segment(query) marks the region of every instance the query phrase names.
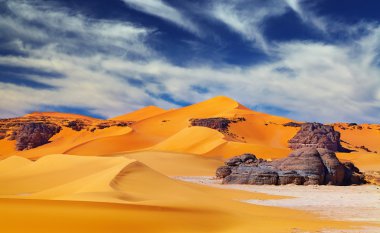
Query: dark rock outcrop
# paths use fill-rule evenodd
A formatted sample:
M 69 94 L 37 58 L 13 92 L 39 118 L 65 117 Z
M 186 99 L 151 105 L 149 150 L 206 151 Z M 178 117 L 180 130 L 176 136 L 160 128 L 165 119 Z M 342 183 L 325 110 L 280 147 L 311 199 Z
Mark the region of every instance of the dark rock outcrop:
M 283 126 L 288 127 L 301 127 L 302 125 L 302 123 L 292 122 L 287 122 L 289 123 L 284 123 Z
M 48 143 L 50 138 L 61 130 L 61 127 L 55 124 L 37 123 L 29 123 L 21 126 L 16 133 L 15 140 L 16 138 L 16 149 L 18 150 L 31 149 L 47 143 Z
M 344 150 L 343 149 L 340 143 L 340 132 L 335 131 L 333 127 L 328 125 L 324 125 L 320 123 L 303 123 L 301 128 L 293 138 L 289 140 L 289 147 L 294 150 L 306 147 L 317 148 L 324 148 L 335 152 Z
M 230 124 L 232 123 L 236 123 L 241 121 L 245 121 L 245 117 L 244 119 L 243 117 L 231 119 L 220 117 L 215 117 L 213 118 L 196 118 L 190 119 L 190 125 L 193 126 L 197 126 L 206 127 L 217 130 L 222 133 L 228 133 L 228 129 Z
M 221 132 L 227 132 L 228 130 L 229 125 L 231 122 L 229 119 L 220 117 L 217 117 L 215 118 L 194 119 L 191 119 L 190 122 L 191 126 L 199 126 L 206 127 L 217 130 Z
M 219 167 L 216 171 L 216 177 L 219 178 L 224 178 L 229 175 L 231 174 L 231 168 L 228 166 L 223 166 Z
M 255 184 L 259 185 L 263 184 L 280 185 L 290 184 L 303 185 L 341 185 L 360 184 L 364 183 L 364 176 L 352 163 L 342 164 L 337 158 L 334 152 L 325 149 L 307 148 L 302 148 L 292 152 L 287 158 L 271 161 L 266 161 L 261 159 L 257 159 L 254 155 L 247 156 L 247 154 L 233 157 L 225 162 L 226 166 L 218 168 L 217 173 L 217 178 L 223 178 L 223 184 Z
M 72 121 L 71 122 L 70 120 L 66 126 L 76 131 L 80 131 L 86 127 L 86 124 L 82 121 L 78 119 Z

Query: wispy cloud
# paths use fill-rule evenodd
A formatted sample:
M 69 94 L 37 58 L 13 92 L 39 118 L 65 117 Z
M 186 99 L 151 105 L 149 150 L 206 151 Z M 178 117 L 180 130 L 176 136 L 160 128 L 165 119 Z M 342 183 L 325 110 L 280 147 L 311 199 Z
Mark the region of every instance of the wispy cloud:
M 361 121 L 376 122 L 380 113 L 380 25 L 364 23 L 359 28 L 365 28 L 365 33 L 348 38 L 349 42 L 329 44 L 325 42 L 293 41 L 270 44 L 271 60 L 264 63 L 248 65 L 241 67 L 221 63 L 210 65 L 205 62 L 181 66 L 172 64 L 158 51 L 153 50 L 147 42 L 154 34 L 150 33 L 153 29 L 122 21 L 93 19 L 59 6 L 35 1 L 4 1 L 6 9 L 0 17 L 1 48 L 7 48 L 17 53 L 0 56 L 0 65 L 29 68 L 61 74 L 58 78 L 49 78 L 37 74 L 27 77 L 32 81 L 48 85 L 50 88 L 39 88 L 7 82 L 0 82 L 0 117 L 16 116 L 38 109 L 42 106 L 66 106 L 90 109 L 92 113 L 109 117 L 152 104 L 167 108 L 179 106 L 159 96 L 169 96 L 177 102 L 198 102 L 213 96 L 223 94 L 236 99 L 247 106 L 272 106 L 287 110 L 287 116 L 301 120 L 320 121 Z M 253 25 L 260 30 L 264 19 L 272 14 L 263 10 L 263 15 L 252 21 L 239 21 L 241 16 L 237 12 L 246 12 L 225 3 L 220 8 L 221 12 L 234 12 L 235 21 L 230 24 L 235 28 L 241 28 L 241 35 Z M 251 41 L 255 43 L 261 37 L 253 34 Z M 289 9 L 284 2 L 284 9 L 275 14 Z M 350 30 L 351 25 L 343 25 L 346 30 Z M 264 40 L 263 44 L 269 45 L 262 33 Z M 214 11 L 218 11 L 218 6 L 213 6 Z
M 326 19 L 320 16 L 318 16 L 312 11 L 306 7 L 302 4 L 303 0 L 285 0 L 285 1 L 292 10 L 300 17 L 303 22 L 312 26 L 318 29 L 324 33 L 326 33 L 328 29 L 328 24 Z
M 181 12 L 177 9 L 173 7 L 161 0 L 146 0 L 142 1 L 138 0 L 121 0 L 129 6 L 135 9 L 143 12 L 160 18 L 169 22 L 177 25 L 189 31 L 200 35 L 200 31 L 196 25 L 187 17 Z
M 258 1 L 254 2 L 238 1 L 214 1 L 211 6 L 210 16 L 223 23 L 231 29 L 241 35 L 247 40 L 252 42 L 254 46 L 268 53 L 270 49 L 266 38 L 263 32 L 264 25 L 264 21 L 269 18 L 280 15 L 286 12 L 286 4 L 281 1 L 273 1 Z

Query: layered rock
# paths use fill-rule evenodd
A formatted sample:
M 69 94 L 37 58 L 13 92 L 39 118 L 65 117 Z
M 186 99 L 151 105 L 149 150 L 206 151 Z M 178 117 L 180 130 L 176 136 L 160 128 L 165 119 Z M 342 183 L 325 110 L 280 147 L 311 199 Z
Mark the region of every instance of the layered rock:
M 76 131 L 87 130 L 92 132 L 96 129 L 102 129 L 113 126 L 124 127 L 131 125 L 133 121 L 126 121 L 104 120 L 87 117 L 82 117 L 75 115 L 56 115 L 53 113 L 41 113 L 34 113 L 36 114 L 31 114 L 21 117 L 2 119 L 0 119 L 0 140 L 16 140 L 16 150 L 24 150 L 33 148 L 47 143 L 49 139 L 52 135 L 49 135 L 59 127 L 60 128 L 66 127 Z M 32 135 L 27 135 L 29 133 Z
M 302 123 L 292 122 L 287 122 L 289 123 L 284 123 L 283 126 L 288 127 L 301 127 L 302 125 Z
M 250 155 L 248 160 L 246 154 L 234 157 L 225 162 L 226 166 L 217 169 L 217 178 L 223 178 L 223 184 L 253 184 L 260 185 L 264 184 L 277 185 L 293 184 L 300 185 L 341 185 L 360 184 L 364 183 L 364 175 L 351 163 L 346 165 L 341 163 L 337 158 L 334 152 L 325 149 L 307 148 L 302 148 L 293 152 L 286 158 L 273 161 L 266 161 L 261 159 L 257 159 L 254 155 Z
M 220 131 L 218 132 L 227 133 L 228 131 L 229 125 L 232 123 L 236 123 L 240 121 L 244 121 L 245 119 L 246 118 L 241 118 L 231 119 L 220 117 L 216 117 L 212 118 L 196 118 L 190 119 L 190 125 L 192 126 L 196 126 L 207 127 L 213 129 Z
M 301 125 L 301 128 L 293 138 L 289 140 L 289 147 L 294 150 L 306 147 L 317 148 L 324 148 L 335 152 L 340 151 L 343 149 L 340 143 L 340 132 L 335 131 L 333 127 L 328 125 L 324 125 L 320 123 L 305 123 Z
M 230 120 L 226 118 L 218 117 L 217 118 L 213 118 L 195 119 L 191 119 L 190 122 L 191 126 L 197 126 L 206 127 L 217 130 L 221 132 L 225 132 L 228 131 L 229 123 L 230 125 Z
M 55 124 L 39 123 L 27 123 L 29 124 L 22 125 L 18 130 L 15 137 L 16 141 L 16 149 L 18 150 L 31 149 L 39 146 L 48 143 L 50 138 L 61 130 L 61 127 Z

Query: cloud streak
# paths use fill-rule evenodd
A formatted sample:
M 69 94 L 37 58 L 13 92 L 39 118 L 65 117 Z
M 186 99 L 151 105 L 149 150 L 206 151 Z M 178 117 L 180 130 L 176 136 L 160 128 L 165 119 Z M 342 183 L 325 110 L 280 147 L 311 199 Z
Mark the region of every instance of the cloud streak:
M 211 6 L 210 16 L 226 25 L 228 27 L 233 31 L 243 36 L 244 39 L 252 42 L 254 46 L 262 50 L 267 53 L 270 51 L 269 44 L 263 32 L 264 22 L 269 18 L 281 15 L 287 11 L 286 6 L 283 1 L 258 1 L 249 3 L 245 1 L 214 1 Z
M 199 35 L 200 31 L 196 25 L 178 10 L 161 0 L 146 0 L 142 1 L 138 0 L 121 0 L 130 7 L 147 14 L 155 16 L 178 26 L 184 29 Z
M 65 106 L 89 109 L 90 113 L 110 117 L 148 105 L 156 105 L 166 108 L 179 107 L 176 103 L 201 101 L 216 95 L 227 95 L 250 107 L 267 106 L 286 110 L 284 114 L 289 117 L 302 120 L 331 122 L 338 121 L 377 122 L 380 111 L 380 54 L 380 26 L 374 23 L 359 26 L 366 32 L 341 43 L 334 43 L 303 41 L 289 41 L 270 44 L 271 59 L 265 62 L 243 66 L 239 66 L 222 63 L 214 64 L 192 62 L 181 66 L 173 64 L 159 51 L 153 49 L 147 41 L 155 35 L 150 32 L 155 28 L 139 26 L 125 21 L 92 19 L 57 5 L 41 4 L 37 1 L 5 1 L 7 12 L 0 16 L 1 43 L 0 48 L 8 48 L 15 53 L 5 55 L 0 53 L 0 65 L 25 68 L 60 74 L 58 78 L 48 78 L 38 73 L 25 77 L 35 82 L 47 85 L 51 88 L 41 88 L 0 81 L 0 117 L 16 116 L 48 106 Z M 256 16 L 256 20 L 238 21 L 239 17 L 248 17 L 248 15 L 236 14 L 235 28 L 242 27 L 242 34 L 251 24 L 260 29 L 267 16 Z M 225 12 L 245 11 L 228 5 L 223 5 L 220 11 Z M 256 44 L 260 36 L 248 34 Z M 171 101 L 162 97 L 170 95 Z M 283 10 L 290 10 L 285 4 Z M 269 45 L 263 36 L 264 44 Z M 347 32 L 351 28 L 346 24 Z M 276 14 L 282 14 L 280 10 Z

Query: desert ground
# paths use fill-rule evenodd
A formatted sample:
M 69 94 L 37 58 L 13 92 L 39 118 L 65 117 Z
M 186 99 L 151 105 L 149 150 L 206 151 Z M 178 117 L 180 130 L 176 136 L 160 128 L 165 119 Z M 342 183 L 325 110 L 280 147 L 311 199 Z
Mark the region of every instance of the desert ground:
M 59 113 L 32 113 L 22 117 L 0 120 L 2 138 L 0 142 L 0 202 L 1 232 L 208 232 L 371 232 L 379 232 L 379 223 L 375 216 L 379 214 L 379 188 L 373 185 L 347 186 L 269 186 L 221 185 L 214 178 L 216 169 L 227 159 L 243 153 L 251 153 L 268 161 L 286 157 L 291 151 L 287 142 L 298 132 L 299 127 L 283 126 L 288 122 L 301 123 L 290 119 L 253 111 L 227 97 L 220 96 L 200 103 L 177 109 L 166 110 L 151 106 L 130 113 L 105 120 L 78 115 Z M 351 151 L 336 153 L 340 161 L 352 161 L 362 172 L 380 171 L 380 125 L 333 123 L 334 128 L 340 132 L 343 146 Z M 21 139 L 23 125 L 30 125 L 31 122 L 39 125 L 50 124 L 61 128 L 44 143 L 36 145 L 29 137 Z M 229 125 L 222 129 L 211 126 L 192 125 L 192 119 L 229 119 Z

